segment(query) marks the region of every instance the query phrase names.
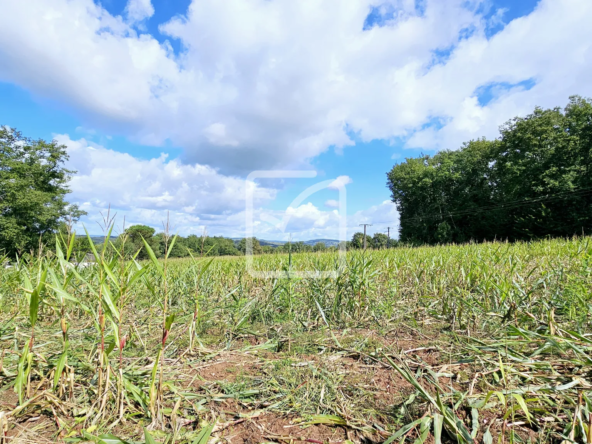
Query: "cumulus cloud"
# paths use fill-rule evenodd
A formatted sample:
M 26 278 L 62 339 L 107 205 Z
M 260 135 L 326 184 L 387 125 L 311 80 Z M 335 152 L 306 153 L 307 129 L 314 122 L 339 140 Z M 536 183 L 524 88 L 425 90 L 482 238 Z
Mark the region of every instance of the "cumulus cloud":
M 394 0 L 379 3 L 369 0 L 344 3 L 336 0 L 269 1 L 263 0 L 193 0 L 185 14 L 159 26 L 162 33 L 181 42 L 182 52 L 175 55 L 167 42 L 161 43 L 148 34 L 138 34 L 132 24 L 111 15 L 92 0 L 30 0 L 26 2 L 4 2 L 0 25 L 0 79 L 18 84 L 40 95 L 60 100 L 80 112 L 87 124 L 103 131 L 125 135 L 140 143 L 158 145 L 168 140 L 184 148 L 184 162 L 210 165 L 225 173 L 245 174 L 255 169 L 300 165 L 331 147 L 342 148 L 352 144 L 351 133 L 365 141 L 376 139 L 407 140 L 408 148 L 457 148 L 463 141 L 480 136 L 496 136 L 498 125 L 512 116 L 530 111 L 535 105 L 554 106 L 564 103 L 570 94 L 592 95 L 588 74 L 592 68 L 592 3 L 588 0 L 541 0 L 535 11 L 504 26 L 499 10 L 488 20 L 483 14 L 482 1 L 428 0 L 421 2 Z M 146 0 L 129 0 L 127 16 L 135 21 L 153 14 L 152 4 Z M 372 27 L 365 21 L 372 10 L 380 17 Z M 502 29 L 490 37 L 492 25 Z
M 73 140 L 67 135 L 55 135 L 56 142 L 67 146 L 69 157 L 68 168 L 78 171 L 70 183 L 72 193 L 69 200 L 80 202 L 82 208 L 88 212 L 91 220 L 99 218 L 99 211 L 104 211 L 109 205 L 130 223 L 146 223 L 159 226 L 165 210 L 171 210 L 175 224 L 184 233 L 199 232 L 204 225 L 244 210 L 247 187 L 252 187 L 255 204 L 259 206 L 273 200 L 276 195 L 276 190 L 262 187 L 237 177 L 221 175 L 211 167 L 197 164 L 187 165 L 174 160 L 168 160 L 166 155 L 151 159 L 139 159 L 125 153 L 117 152 L 89 142 L 85 139 Z
M 326 238 L 339 240 L 341 216 L 337 210 L 323 210 L 309 202 L 295 207 L 288 207 L 286 211 L 259 210 L 254 212 L 254 233 L 256 237 L 269 240 L 288 240 L 290 237 L 295 240 L 306 240 L 320 238 Z M 395 204 L 390 201 L 385 201 L 380 204 L 347 216 L 345 220 L 347 227 L 346 240 L 350 240 L 355 232 L 361 231 L 360 223 L 371 223 L 372 227 L 367 228 L 370 235 L 378 232 L 385 233 L 390 226 L 391 238 L 397 238 L 399 216 Z M 275 223 L 285 216 L 289 217 L 289 222 L 285 225 Z
M 370 233 L 382 232 L 386 233 L 388 227 L 391 227 L 391 237 L 397 237 L 396 233 L 399 225 L 399 215 L 396 206 L 393 202 L 387 200 L 378 205 L 372 206 L 369 208 L 355 213 L 348 221 L 349 232 L 353 232 L 362 231 L 360 225 L 361 224 L 369 223 L 373 226 L 368 228 Z
M 161 34 L 178 41 L 181 51 L 175 54 L 170 43 L 138 31 L 138 24 L 155 14 L 150 0 L 129 0 L 124 17 L 111 15 L 94 0 L 1 1 L 0 32 L 0 78 L 73 109 L 84 128 L 96 128 L 100 133 L 126 136 L 137 143 L 158 146 L 168 143 L 184 148 L 182 158 L 168 161 L 166 157 L 144 160 L 60 135 L 70 148 L 72 167 L 81 171 L 72 184 L 73 198 L 92 212 L 111 202 L 132 219 L 158 224 L 164 208 L 174 211 L 181 227 L 217 226 L 233 232 L 243 225 L 244 182 L 238 179 L 257 169 L 298 167 L 328 149 L 343 149 L 354 144 L 353 139 L 402 141 L 407 148 L 427 149 L 458 148 L 463 141 L 482 136 L 496 137 L 499 125 L 512 116 L 529 113 L 535 105 L 551 107 L 563 104 L 572 93 L 592 96 L 589 74 L 592 69 L 592 2 L 588 0 L 540 0 L 533 13 L 504 24 L 502 10 L 485 17 L 482 0 L 427 0 L 420 2 L 401 0 L 344 2 L 337 0 L 268 1 L 264 0 L 193 0 L 185 13 L 160 26 Z M 332 232 L 336 220 L 333 212 L 307 206 L 293 208 L 294 228 L 303 229 L 311 221 L 310 235 Z M 367 221 L 381 229 L 396 220 L 396 209 L 386 203 L 348 217 L 348 227 Z M 261 187 L 261 203 L 273 199 L 276 191 Z M 351 183 L 348 176 L 340 176 L 341 184 Z M 367 19 L 370 12 L 376 16 L 372 24 Z
M 329 189 L 338 190 L 353 182 L 353 181 L 349 176 L 343 175 L 338 177 L 328 186 Z
M 150 0 L 128 0 L 126 7 L 126 13 L 129 21 L 133 23 L 141 22 L 146 19 L 151 17 L 154 13 L 154 8 Z

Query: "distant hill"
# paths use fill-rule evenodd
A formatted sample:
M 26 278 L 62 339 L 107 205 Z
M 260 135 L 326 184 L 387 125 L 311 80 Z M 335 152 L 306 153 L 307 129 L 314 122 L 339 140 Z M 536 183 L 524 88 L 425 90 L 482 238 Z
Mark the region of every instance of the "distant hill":
M 103 236 L 91 235 L 90 237 L 94 244 L 99 244 L 104 242 L 105 236 Z M 85 238 L 88 236 L 84 235 L 76 235 L 77 238 Z M 111 236 L 111 240 L 113 240 L 117 239 L 117 236 Z
M 324 243 L 326 247 L 337 246 L 340 241 L 332 239 L 316 239 L 312 240 L 303 241 L 303 244 L 313 246 L 318 243 Z M 263 246 L 270 246 L 275 247 L 287 244 L 289 242 L 285 241 L 267 240 L 259 239 L 260 245 Z M 294 244 L 299 241 L 293 241 Z
M 337 246 L 340 241 L 332 239 L 315 239 L 311 240 L 303 241 L 304 244 L 312 246 L 320 242 L 325 244 L 326 247 Z M 270 240 L 259 239 L 260 245 L 265 246 L 277 247 L 288 243 L 288 241 Z M 90 237 L 95 244 L 99 244 L 104 242 L 104 236 L 96 235 L 91 235 Z M 229 238 L 236 242 L 238 242 L 243 238 Z M 86 238 L 86 235 L 77 235 L 76 238 Z M 117 236 L 111 236 L 111 241 L 117 239 Z M 294 244 L 299 241 L 293 241 Z
M 312 240 L 303 241 L 304 244 L 312 246 L 320 242 L 325 243 L 325 247 L 338 246 L 340 241 L 332 239 L 316 239 Z M 288 243 L 288 241 L 258 239 L 261 246 L 270 246 L 275 247 L 284 245 Z M 231 238 L 234 242 L 238 242 L 243 238 Z M 292 241 L 293 244 L 300 241 Z
M 314 239 L 316 240 L 312 240 L 304 241 L 305 244 L 313 246 L 318 243 L 324 243 L 326 247 L 337 246 L 339 245 L 340 241 L 332 239 Z

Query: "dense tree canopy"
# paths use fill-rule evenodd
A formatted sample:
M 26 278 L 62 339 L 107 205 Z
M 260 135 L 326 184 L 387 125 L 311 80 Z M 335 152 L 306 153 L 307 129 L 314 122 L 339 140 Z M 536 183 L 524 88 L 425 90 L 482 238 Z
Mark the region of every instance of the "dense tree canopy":
M 382 233 L 375 233 L 372 239 L 372 242 L 373 248 L 378 249 L 382 249 L 387 248 L 388 244 L 388 238 L 386 234 Z
M 364 233 L 360 232 L 356 232 L 353 236 L 349 246 L 354 249 L 363 249 L 364 247 Z M 366 247 L 369 248 L 373 248 L 373 240 L 372 236 L 368 235 L 366 235 Z
M 592 231 L 592 102 L 574 95 L 564 110 L 558 108 L 544 110 L 538 107 L 529 116 L 514 118 L 501 127 L 500 139 L 489 141 L 484 139 L 468 142 L 458 151 L 442 151 L 435 155 L 411 158 L 393 168 L 387 175 L 389 188 L 400 213 L 400 239 L 407 242 L 420 243 L 439 243 L 477 241 L 498 239 L 523 240 L 546 236 L 569 236 Z
M 325 243 L 323 242 L 318 242 L 312 247 L 313 251 L 317 252 L 326 251 L 327 248 Z
M 74 171 L 66 169 L 64 165 L 68 158 L 65 146 L 54 141 L 34 140 L 24 137 L 20 132 L 0 125 L 0 251 L 13 255 L 36 248 L 42 238 L 57 231 L 61 222 L 67 219 L 76 220 L 84 213 L 75 205 L 69 205 L 64 198 L 69 191 L 67 184 Z

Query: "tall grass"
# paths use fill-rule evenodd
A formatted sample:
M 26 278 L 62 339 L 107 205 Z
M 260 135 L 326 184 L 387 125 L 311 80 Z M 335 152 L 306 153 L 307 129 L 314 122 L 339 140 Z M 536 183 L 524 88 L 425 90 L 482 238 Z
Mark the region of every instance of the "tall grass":
M 409 331 L 419 339 L 445 337 L 452 345 L 440 367 L 412 358 L 393 343 L 370 350 L 361 345 L 356 351 L 401 375 L 416 391 L 413 400 L 403 406 L 417 405 L 422 414 L 393 418 L 390 424 L 376 428 L 359 417 L 340 419 L 355 428 L 378 431 L 390 443 L 412 438 L 420 441 L 450 439 L 460 442 L 491 442 L 492 431 L 502 439 L 519 440 L 515 427 L 529 427 L 542 441 L 592 442 L 592 403 L 589 395 L 592 341 L 592 246 L 590 237 L 511 244 L 494 243 L 356 252 L 349 252 L 344 266 L 333 253 L 256 256 L 256 270 L 286 270 L 284 278 L 256 279 L 246 272 L 244 258 L 197 258 L 157 260 L 152 253 L 149 261 L 128 260 L 106 241 L 101 249 L 94 248 L 95 265 L 83 268 L 71 263 L 71 238 L 57 240 L 56 253 L 24 259 L 13 268 L 0 270 L 0 390 L 15 390 L 18 406 L 2 414 L 5 420 L 17 422 L 31 412 L 57 417 L 60 436 L 90 436 L 94 430 L 108 430 L 129 421 L 175 434 L 171 413 L 186 404 L 203 416 L 167 373 L 167 367 L 191 359 L 204 359 L 212 352 L 207 343 L 213 337 L 224 338 L 225 349 L 248 335 L 264 338 L 276 352 L 300 334 L 328 334 L 328 341 L 322 340 L 322 350 L 351 353 L 353 349 L 343 341 L 348 332 L 375 331 L 381 337 L 392 331 Z M 295 279 L 291 270 L 340 271 L 337 278 Z M 461 363 L 468 365 L 466 380 L 458 370 L 455 382 L 442 383 L 444 364 L 453 369 Z M 484 413 L 495 416 L 501 431 L 479 420 Z M 272 396 L 268 386 L 256 388 L 260 396 Z M 339 409 L 328 407 L 322 411 L 339 417 Z M 304 416 L 310 412 L 303 406 L 295 409 Z

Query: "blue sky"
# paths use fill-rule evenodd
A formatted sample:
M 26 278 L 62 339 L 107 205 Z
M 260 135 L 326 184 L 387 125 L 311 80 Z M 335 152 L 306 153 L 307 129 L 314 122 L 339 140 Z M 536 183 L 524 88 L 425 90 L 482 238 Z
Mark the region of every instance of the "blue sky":
M 499 125 L 510 118 L 530 112 L 536 106 L 563 106 L 571 94 L 592 95 L 587 77 L 590 66 L 589 20 L 592 9 L 587 0 L 447 0 L 410 0 L 335 2 L 331 0 L 292 2 L 276 0 L 102 0 L 30 0 L 36 5 L 13 2 L 0 20 L 0 124 L 11 126 L 34 138 L 55 139 L 68 146 L 71 168 L 78 169 L 69 198 L 90 213 L 80 222 L 94 228 L 100 212 L 109 204 L 130 223 L 145 223 L 158 229 L 168 210 L 181 235 L 207 230 L 210 234 L 240 237 L 245 231 L 245 179 L 252 170 L 317 170 L 317 178 L 261 181 L 255 185 L 255 234 L 261 238 L 285 238 L 289 233 L 265 223 L 264 212 L 278 218 L 287 211 L 294 216 L 294 239 L 338 238 L 337 189 L 324 189 L 304 201 L 299 207 L 287 210 L 295 197 L 314 183 L 338 178 L 346 187 L 348 237 L 360 223 L 373 223 L 372 233 L 397 224 L 397 214 L 386 186 L 386 172 L 407 157 L 459 147 L 462 142 L 478 137 L 496 137 Z

